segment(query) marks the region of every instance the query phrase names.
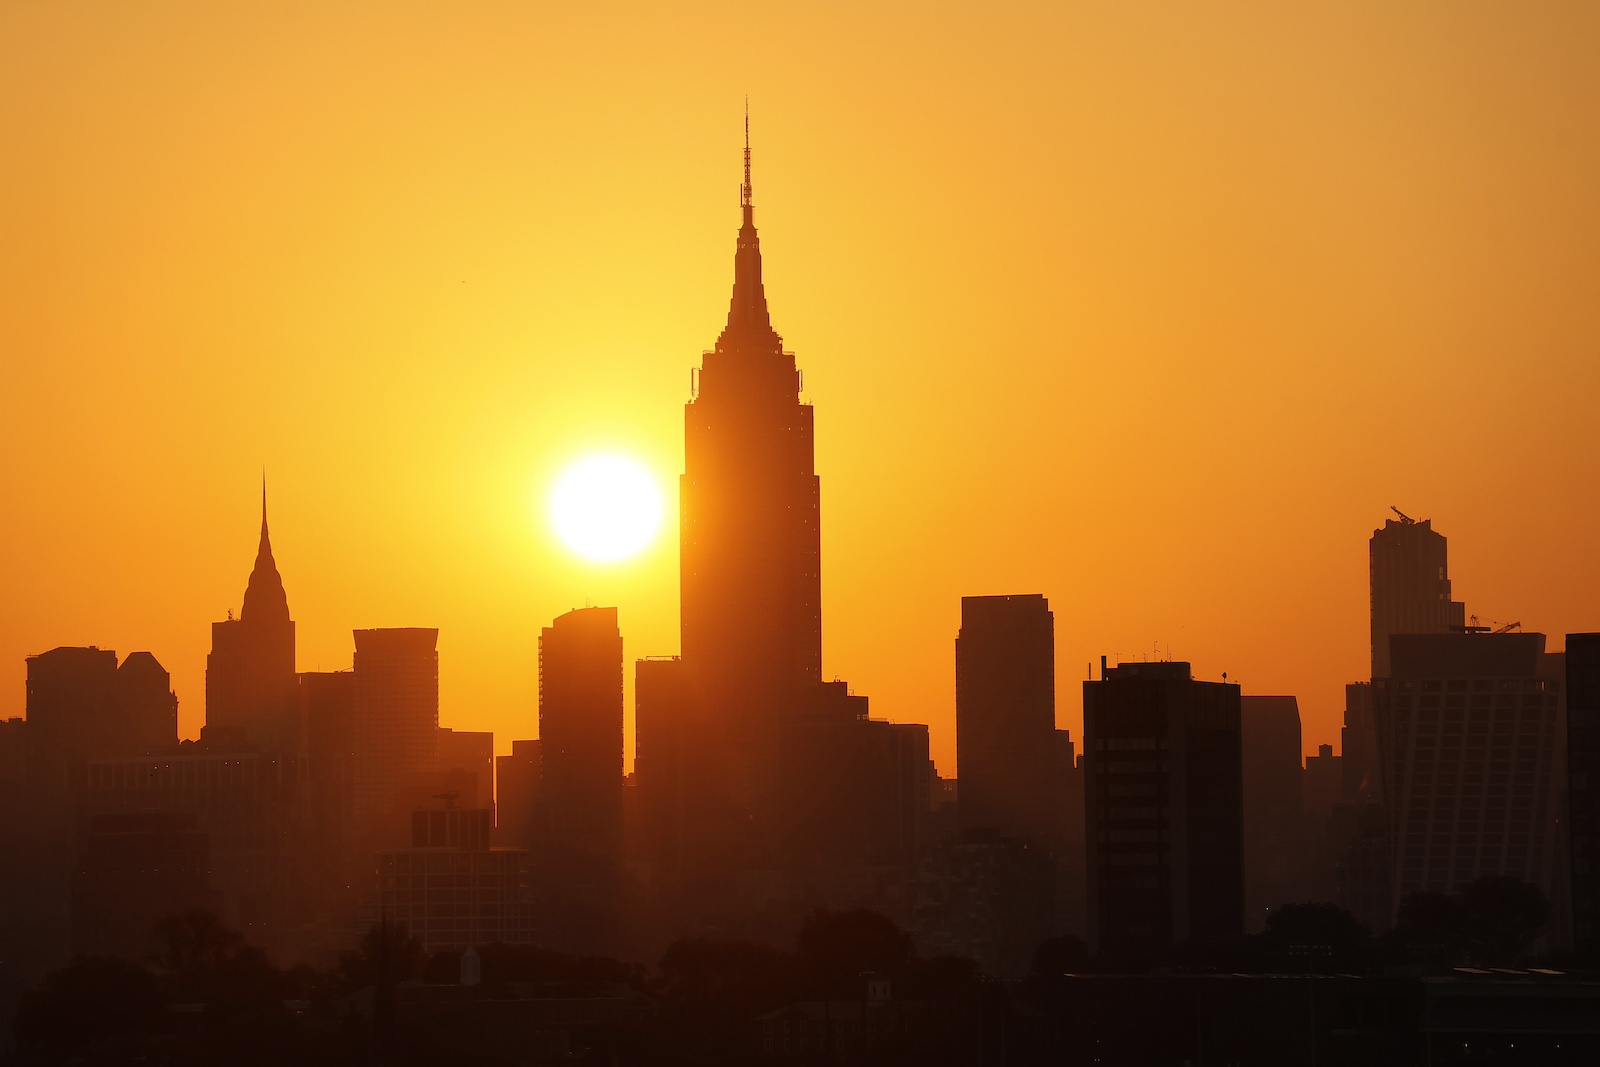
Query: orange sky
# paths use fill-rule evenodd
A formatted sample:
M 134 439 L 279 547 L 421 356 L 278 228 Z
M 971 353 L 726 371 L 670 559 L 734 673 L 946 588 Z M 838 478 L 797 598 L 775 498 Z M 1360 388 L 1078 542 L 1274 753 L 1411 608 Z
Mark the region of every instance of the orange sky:
M 275 548 L 298 626 L 301 669 L 348 667 L 353 626 L 438 625 L 444 724 L 496 731 L 498 748 L 535 733 L 537 629 L 584 602 L 619 605 L 628 656 L 677 652 L 676 531 L 628 566 L 585 565 L 558 547 L 537 509 L 561 464 L 594 448 L 632 452 L 654 469 L 674 504 L 690 369 L 721 328 L 732 276 L 743 96 L 752 98 L 756 201 L 774 322 L 797 354 L 816 413 L 822 490 L 825 674 L 849 679 L 881 718 L 929 722 L 941 770 L 954 766 L 953 645 L 962 594 L 1044 591 L 1057 615 L 1059 721 L 1077 731 L 1086 663 L 1160 649 L 1255 691 L 1299 694 L 1309 748 L 1336 737 L 1343 690 L 1366 666 L 1366 539 L 1395 503 L 1449 536 L 1453 579 L 1470 612 L 1553 634 L 1600 627 L 1596 411 L 1600 409 L 1600 7 L 1589 2 L 702 5 L 58 3 L 0 4 L 0 591 L 0 716 L 23 713 L 24 657 L 64 643 L 152 651 L 173 673 L 184 735 L 199 732 L 209 623 L 238 608 L 254 551 L 258 478 L 269 469 Z

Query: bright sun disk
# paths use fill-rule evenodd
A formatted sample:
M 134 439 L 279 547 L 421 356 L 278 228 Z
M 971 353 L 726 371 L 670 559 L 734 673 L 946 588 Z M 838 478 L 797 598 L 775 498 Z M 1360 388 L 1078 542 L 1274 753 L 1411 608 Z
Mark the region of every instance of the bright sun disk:
M 638 463 L 623 456 L 603 455 L 577 461 L 562 474 L 555 487 L 550 502 L 551 517 L 559 537 L 571 550 L 586 558 L 598 561 L 617 561 L 638 553 L 652 541 L 660 526 L 662 505 L 660 491 L 648 472 Z

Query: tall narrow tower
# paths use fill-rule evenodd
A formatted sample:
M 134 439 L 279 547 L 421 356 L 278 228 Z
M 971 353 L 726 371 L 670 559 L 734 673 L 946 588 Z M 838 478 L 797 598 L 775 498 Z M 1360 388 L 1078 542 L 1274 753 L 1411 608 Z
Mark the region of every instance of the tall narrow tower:
M 1432 529 L 1430 520 L 1415 521 L 1397 510 L 1398 521 L 1392 519 L 1375 531 L 1369 543 L 1370 575 L 1372 679 L 1390 676 L 1390 637 L 1397 634 L 1439 634 L 1462 631 L 1466 622 L 1463 602 L 1452 601 L 1448 570 L 1446 538 Z
M 686 470 L 681 480 L 681 635 L 683 660 L 699 684 L 696 751 L 701 771 L 732 807 L 765 816 L 772 814 L 776 726 L 783 713 L 821 677 L 819 488 L 813 460 L 813 410 L 799 399 L 801 375 L 772 326 L 764 293 L 759 239 L 754 225 L 747 115 L 744 177 L 732 299 L 727 322 L 713 349 L 704 353 L 695 394 L 685 409 Z
M 295 625 L 290 616 L 285 590 L 273 556 L 268 529 L 265 490 L 263 486 L 261 525 L 258 552 L 248 583 L 239 617 L 213 623 L 213 647 L 207 659 L 205 737 L 223 744 L 246 744 L 269 751 L 297 749 L 299 741 L 294 725 L 298 696 L 295 668 Z

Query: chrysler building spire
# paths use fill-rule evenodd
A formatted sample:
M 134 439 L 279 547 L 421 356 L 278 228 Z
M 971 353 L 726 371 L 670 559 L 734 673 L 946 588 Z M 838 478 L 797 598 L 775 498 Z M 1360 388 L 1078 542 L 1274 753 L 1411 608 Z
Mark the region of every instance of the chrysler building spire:
M 263 477 L 262 498 L 262 517 L 258 553 L 248 583 L 240 618 L 254 621 L 288 621 L 289 613 L 284 587 L 273 556 L 268 529 L 265 481 Z

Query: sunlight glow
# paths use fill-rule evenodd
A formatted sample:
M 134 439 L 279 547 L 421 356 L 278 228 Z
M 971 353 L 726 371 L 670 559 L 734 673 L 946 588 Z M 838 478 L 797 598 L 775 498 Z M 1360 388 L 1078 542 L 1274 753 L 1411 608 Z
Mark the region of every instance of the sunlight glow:
M 653 540 L 660 527 L 662 504 L 659 488 L 644 467 L 628 457 L 601 454 L 583 459 L 570 466 L 559 479 L 550 499 L 550 515 L 559 537 L 572 551 L 591 560 L 607 562 L 618 561 L 637 554 Z

